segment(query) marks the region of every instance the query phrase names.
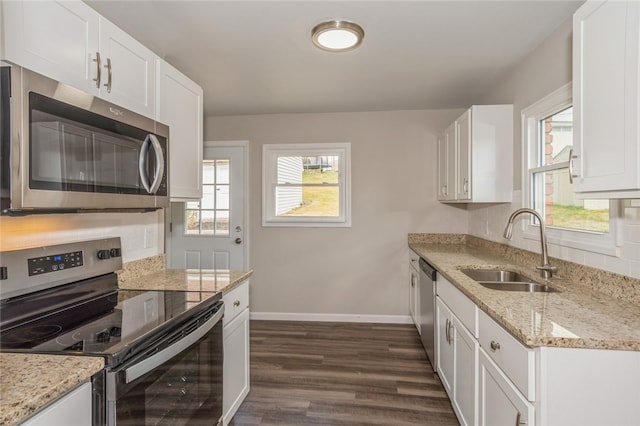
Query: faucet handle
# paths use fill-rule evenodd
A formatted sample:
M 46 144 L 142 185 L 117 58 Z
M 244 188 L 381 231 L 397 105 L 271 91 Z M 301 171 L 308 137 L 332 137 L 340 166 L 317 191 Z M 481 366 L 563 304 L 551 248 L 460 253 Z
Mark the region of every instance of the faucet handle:
M 543 278 L 547 279 L 552 278 L 553 272 L 557 272 L 558 268 L 549 264 L 546 264 L 542 266 L 536 266 L 536 269 L 541 271 L 541 274 Z

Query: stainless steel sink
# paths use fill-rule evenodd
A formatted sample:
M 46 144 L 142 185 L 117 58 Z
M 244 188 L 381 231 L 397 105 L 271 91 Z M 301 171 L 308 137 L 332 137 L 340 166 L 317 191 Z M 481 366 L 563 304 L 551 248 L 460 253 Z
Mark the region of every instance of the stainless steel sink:
M 506 291 L 535 292 L 557 292 L 557 290 L 545 284 L 539 283 L 526 276 L 514 271 L 504 270 L 474 269 L 462 269 L 460 271 L 483 286 L 490 289 Z

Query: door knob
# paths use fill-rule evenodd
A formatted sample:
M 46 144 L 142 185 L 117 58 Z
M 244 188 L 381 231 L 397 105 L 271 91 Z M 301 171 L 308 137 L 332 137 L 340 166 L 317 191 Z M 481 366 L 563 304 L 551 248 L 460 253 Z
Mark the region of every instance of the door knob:
M 242 239 L 238 237 L 238 238 L 235 239 L 235 243 L 237 244 L 241 244 L 242 243 Z

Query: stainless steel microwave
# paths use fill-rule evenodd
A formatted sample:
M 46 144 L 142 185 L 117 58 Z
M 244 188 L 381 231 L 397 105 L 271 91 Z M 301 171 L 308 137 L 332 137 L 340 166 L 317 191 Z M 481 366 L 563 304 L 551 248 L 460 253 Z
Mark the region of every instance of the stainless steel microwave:
M 168 168 L 168 145 L 169 128 L 165 125 L 107 102 L 94 96 L 21 67 L 0 63 L 0 149 L 0 205 L 2 214 L 21 214 L 33 212 L 50 212 L 164 208 L 169 205 Z

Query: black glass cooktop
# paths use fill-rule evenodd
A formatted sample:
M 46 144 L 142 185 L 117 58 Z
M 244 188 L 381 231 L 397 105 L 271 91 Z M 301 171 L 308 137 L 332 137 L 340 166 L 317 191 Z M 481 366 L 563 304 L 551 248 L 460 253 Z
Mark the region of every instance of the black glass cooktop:
M 71 353 L 84 355 L 107 356 L 129 349 L 142 340 L 148 341 L 154 333 L 180 323 L 214 303 L 221 298 L 221 293 L 170 291 L 138 291 L 122 290 L 100 297 L 100 301 L 62 309 L 4 330 L 0 331 L 0 350 L 7 352 L 56 353 Z

